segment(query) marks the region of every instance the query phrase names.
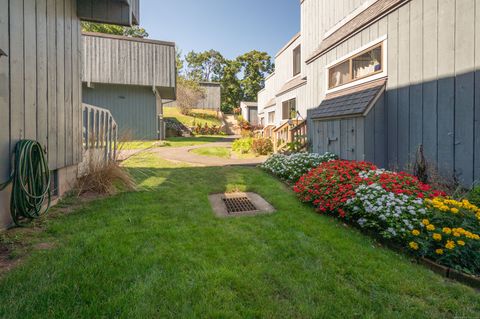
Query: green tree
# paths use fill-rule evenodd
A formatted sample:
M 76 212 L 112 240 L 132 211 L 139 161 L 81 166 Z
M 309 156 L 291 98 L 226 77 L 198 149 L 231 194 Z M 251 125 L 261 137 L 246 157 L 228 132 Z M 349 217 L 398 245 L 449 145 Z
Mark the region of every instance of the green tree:
M 257 101 L 258 92 L 264 88 L 265 84 L 265 77 L 274 70 L 274 66 L 268 53 L 254 50 L 238 57 L 237 60 L 241 65 L 241 72 L 243 72 L 243 78 L 241 81 L 241 85 L 243 94 L 242 99 L 250 101 Z
M 187 65 L 187 77 L 193 80 L 202 81 L 213 81 L 217 82 L 221 79 L 225 61 L 224 57 L 217 51 L 212 49 L 204 52 L 197 53 L 193 51 L 189 52 L 185 58 Z
M 182 51 L 180 48 L 176 47 L 176 64 L 177 76 L 179 77 L 183 76 L 184 66 L 184 61 L 182 57 Z
M 221 86 L 221 92 L 222 108 L 224 111 L 229 110 L 239 105 L 239 104 L 243 97 L 243 94 L 240 79 L 237 77 L 241 69 L 241 63 L 235 60 L 225 60 L 224 67 L 223 66 L 222 76 L 220 80 Z
M 134 37 L 139 38 L 145 38 L 149 36 L 145 29 L 138 26 L 128 27 L 114 25 L 89 22 L 82 22 L 82 31 L 87 32 L 95 32 L 109 34 L 124 36 Z

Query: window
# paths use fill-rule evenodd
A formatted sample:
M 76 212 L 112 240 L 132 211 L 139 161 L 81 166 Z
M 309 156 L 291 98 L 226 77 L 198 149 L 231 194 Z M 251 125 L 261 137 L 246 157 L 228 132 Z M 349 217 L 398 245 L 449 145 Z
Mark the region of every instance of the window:
M 275 111 L 271 111 L 273 112 L 269 112 L 268 115 L 268 124 L 271 124 L 275 122 Z
M 301 70 L 301 47 L 299 44 L 293 51 L 293 76 L 300 74 Z
M 297 111 L 296 108 L 296 99 L 293 99 L 285 101 L 282 104 L 282 120 L 286 120 L 295 118 L 296 116 Z
M 360 79 L 379 73 L 383 71 L 383 63 L 382 59 L 383 45 L 379 44 L 362 52 L 359 54 L 337 64 L 329 69 L 329 89 L 331 89 L 356 80 Z

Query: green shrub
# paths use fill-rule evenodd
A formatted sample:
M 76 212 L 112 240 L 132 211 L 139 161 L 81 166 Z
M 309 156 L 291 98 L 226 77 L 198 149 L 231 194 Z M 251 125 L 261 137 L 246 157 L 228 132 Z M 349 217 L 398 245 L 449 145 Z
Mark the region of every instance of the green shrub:
M 242 153 L 243 154 L 249 153 L 252 150 L 253 138 L 247 137 L 248 138 L 243 138 L 235 140 L 233 143 L 232 147 L 233 151 Z
M 480 186 L 476 186 L 470 191 L 467 197 L 470 202 L 478 207 L 480 207 Z
M 273 151 L 273 144 L 271 140 L 267 138 L 255 138 L 253 141 L 252 145 L 252 149 L 255 154 L 260 155 L 268 155 L 272 153 Z

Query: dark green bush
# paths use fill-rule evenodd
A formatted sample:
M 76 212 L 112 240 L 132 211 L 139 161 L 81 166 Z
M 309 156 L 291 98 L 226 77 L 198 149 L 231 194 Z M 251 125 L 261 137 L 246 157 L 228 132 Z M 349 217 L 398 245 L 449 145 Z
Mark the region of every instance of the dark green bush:
M 476 186 L 470 191 L 468 195 L 468 199 L 470 202 L 478 207 L 480 207 L 480 186 Z

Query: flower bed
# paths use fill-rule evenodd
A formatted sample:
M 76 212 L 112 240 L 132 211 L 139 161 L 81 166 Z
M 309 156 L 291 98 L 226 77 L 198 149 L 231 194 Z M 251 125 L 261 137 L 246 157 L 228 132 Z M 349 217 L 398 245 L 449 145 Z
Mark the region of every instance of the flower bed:
M 294 183 L 303 175 L 313 168 L 325 162 L 337 159 L 336 155 L 328 153 L 322 155 L 313 153 L 297 153 L 290 155 L 276 154 L 270 157 L 261 167 L 270 173 L 286 181 Z
M 390 241 L 403 246 L 419 257 L 425 257 L 450 268 L 478 276 L 480 271 L 480 209 L 466 200 L 457 201 L 449 198 L 444 193 L 433 189 L 413 176 L 402 172 L 398 173 L 379 169 L 372 163 L 335 160 L 322 163 L 302 176 L 294 186 L 294 190 L 302 201 L 313 204 L 319 212 L 336 216 Z

